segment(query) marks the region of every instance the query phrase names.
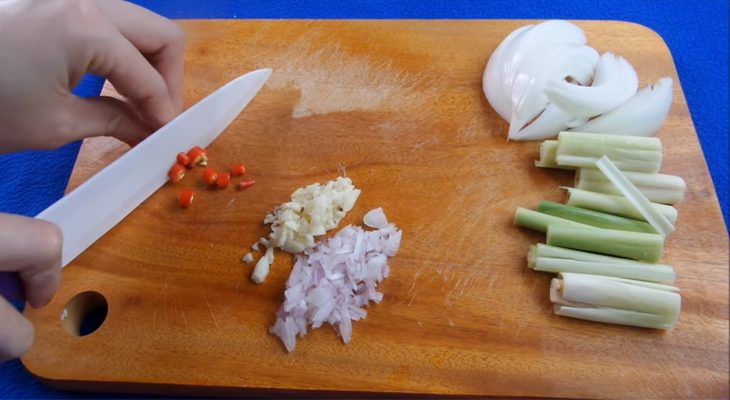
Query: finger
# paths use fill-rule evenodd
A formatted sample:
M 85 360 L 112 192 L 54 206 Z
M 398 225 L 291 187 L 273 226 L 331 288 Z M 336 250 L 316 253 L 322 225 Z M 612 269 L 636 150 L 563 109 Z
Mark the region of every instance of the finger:
M 60 230 L 56 225 L 49 222 L 30 218 L 6 214 L 0 214 L 0 271 L 17 271 L 23 284 L 26 298 L 29 304 L 34 307 L 40 307 L 48 303 L 60 286 L 62 236 Z
M 89 68 L 89 72 L 106 77 L 112 83 L 119 93 L 126 97 L 152 128 L 157 129 L 171 120 L 175 115 L 174 107 L 164 79 L 134 46 L 116 30 L 112 30 L 106 37 L 95 44 L 95 48 Z
M 34 329 L 31 323 L 25 318 L 9 303 L 4 298 L 0 297 L 0 321 L 3 321 L 0 325 L 0 363 L 11 359 L 18 358 L 24 354 L 32 345 L 34 337 Z
M 113 0 L 115 1 L 100 1 L 98 6 L 103 15 L 147 58 L 162 76 L 167 85 L 176 113 L 182 112 L 182 85 L 184 62 L 185 34 L 179 26 L 170 20 L 139 6 L 127 2 Z
M 106 96 L 91 98 L 82 98 L 70 95 L 66 104 L 66 111 L 71 115 L 83 116 L 73 120 L 72 127 L 65 130 L 68 137 L 64 137 L 65 142 L 96 136 L 112 136 L 128 144 L 133 145 L 139 142 L 151 133 L 151 128 L 144 125 L 137 114 L 128 104 L 121 100 Z

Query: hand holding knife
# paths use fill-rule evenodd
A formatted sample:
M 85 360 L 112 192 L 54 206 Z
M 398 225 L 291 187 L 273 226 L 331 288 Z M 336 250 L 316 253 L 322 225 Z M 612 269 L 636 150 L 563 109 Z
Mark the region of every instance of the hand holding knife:
M 174 160 L 177 153 L 185 151 L 195 146 L 207 147 L 234 120 L 259 91 L 271 73 L 271 69 L 260 69 L 236 78 L 184 112 L 73 191 L 37 215 L 36 219 L 50 221 L 59 226 L 63 235 L 62 268 L 67 265 L 100 237 L 120 221 L 166 182 L 170 165 L 169 160 Z M 22 284 L 15 272 L 0 272 L 0 295 L 9 300 L 24 300 L 24 293 Z

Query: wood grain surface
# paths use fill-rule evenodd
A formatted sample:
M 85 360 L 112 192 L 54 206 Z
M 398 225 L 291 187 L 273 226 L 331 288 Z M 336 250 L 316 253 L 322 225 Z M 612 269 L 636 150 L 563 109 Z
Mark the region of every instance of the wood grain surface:
M 37 327 L 36 345 L 22 360 L 32 373 L 50 385 L 62 389 L 210 395 L 313 394 L 414 394 L 588 398 L 728 398 L 728 238 L 715 194 L 680 85 L 676 84 L 671 112 L 659 135 L 666 148 L 662 172 L 681 175 L 689 185 L 686 201 L 679 205 L 678 231 L 668 238 L 663 262 L 675 266 L 684 302 L 677 328 L 667 332 L 594 323 L 554 316 L 548 297 L 550 274 L 531 272 L 524 261 L 529 244 L 545 240 L 543 235 L 512 226 L 516 206 L 535 207 L 541 199 L 566 200 L 560 186 L 571 184 L 571 173 L 533 168 L 538 143 L 506 142 L 507 124 L 486 104 L 480 82 L 487 58 L 507 33 L 528 21 L 199 21 L 182 21 L 188 36 L 184 90 L 187 107 L 233 78 L 255 68 L 273 67 L 271 79 L 239 118 L 209 148 L 212 165 L 221 167 L 244 161 L 257 185 L 248 190 L 205 191 L 193 175 L 185 180 L 200 190 L 193 208 L 182 211 L 174 204 L 179 187 L 166 185 L 64 270 L 62 288 L 49 306 L 25 312 Z M 280 252 L 265 285 L 255 286 L 248 278 L 252 269 L 240 261 L 250 244 L 268 232 L 262 217 L 299 187 L 336 178 L 343 169 L 363 192 L 357 204 L 340 226 L 359 222 L 366 211 L 382 205 L 389 218 L 405 231 L 400 252 L 391 262 L 392 275 L 381 285 L 385 301 L 369 308 L 366 320 L 354 322 L 352 343 L 344 346 L 330 327 L 319 328 L 298 341 L 296 350 L 289 355 L 278 339 L 267 331 L 274 321 L 293 258 Z M 624 22 L 580 21 L 594 47 L 623 54 L 636 68 L 643 86 L 665 75 L 678 79 L 671 55 L 661 37 L 641 26 Z M 82 338 L 70 335 L 60 325 L 61 310 L 75 294 L 89 290 L 100 292 L 109 302 L 108 318 L 96 332 Z M 83 146 L 69 187 L 73 188 L 127 148 L 110 141 L 96 141 Z

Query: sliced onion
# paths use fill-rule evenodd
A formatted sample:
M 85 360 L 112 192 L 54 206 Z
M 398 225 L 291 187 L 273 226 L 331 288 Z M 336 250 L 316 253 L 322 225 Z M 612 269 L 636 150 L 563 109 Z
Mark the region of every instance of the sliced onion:
M 582 30 L 578 27 L 566 21 L 558 20 L 550 20 L 534 26 L 530 25 L 519 28 L 509 34 L 500 44 L 488 61 L 483 77 L 483 88 L 488 101 L 503 119 L 510 121 L 512 114 L 512 87 L 519 74 L 519 66 L 525 63 L 524 59 L 528 57 L 533 51 L 551 47 L 553 45 L 563 43 L 586 44 L 586 37 Z
M 633 96 L 619 107 L 588 122 L 572 129 L 573 131 L 641 136 L 651 136 L 657 131 L 667 116 L 672 103 L 673 89 L 673 82 L 671 78 L 665 77 L 655 83 L 640 90 Z
M 591 117 L 605 113 L 619 106 L 635 94 L 638 87 L 638 77 L 633 67 L 622 57 L 618 57 L 612 53 L 603 53 L 596 67 L 595 77 L 591 86 L 580 86 L 561 79 L 550 82 L 545 87 L 544 93 L 549 100 L 566 112 L 579 117 Z
M 585 44 L 587 41 L 585 34 L 580 28 L 566 21 L 560 20 L 549 20 L 524 31 L 517 35 L 509 46 L 505 49 L 504 58 L 505 61 L 502 66 L 501 76 L 505 87 L 512 87 L 517 74 L 516 70 L 520 65 L 525 63 L 525 59 L 530 53 L 536 49 L 544 49 L 552 46 L 556 44 Z
M 552 103 L 548 103 L 544 111 L 535 120 L 519 131 L 508 134 L 509 139 L 521 141 L 536 140 L 543 140 L 553 137 L 559 132 L 569 128 L 585 124 L 588 118 L 578 118 L 562 110 Z
M 511 32 L 500 44 L 489 59 L 484 72 L 482 86 L 488 102 L 502 118 L 509 122 L 508 138 L 515 140 L 539 140 L 549 138 L 564 130 L 616 133 L 647 136 L 656 132 L 666 116 L 672 101 L 671 80 L 661 80 L 650 88 L 637 92 L 638 80 L 636 72 L 627 60 L 611 53 L 606 53 L 599 57 L 597 52 L 586 45 L 586 36 L 580 28 L 566 21 L 552 20 L 536 25 L 523 26 Z
M 510 122 L 510 133 L 518 131 L 542 112 L 550 101 L 544 93 L 545 85 L 551 81 L 568 77 L 581 81 L 586 81 L 592 78 L 595 66 L 599 59 L 598 53 L 592 48 L 584 45 L 570 44 L 558 44 L 551 47 L 536 49 L 530 54 L 520 66 L 512 87 L 512 114 Z
M 584 117 L 582 118 L 575 117 L 567 123 L 567 128 L 571 128 L 575 127 L 580 126 L 586 123 L 589 119 Z
M 524 31 L 533 27 L 533 25 L 527 25 L 512 31 L 500 44 L 495 50 L 489 59 L 483 75 L 483 91 L 488 101 L 493 108 L 504 120 L 509 121 L 511 113 L 510 94 L 506 92 L 509 89 L 504 87 L 502 77 L 502 67 L 505 62 L 504 57 L 505 48 L 508 48 L 515 37 Z
M 548 104 L 542 114 L 530 124 L 516 132 L 510 132 L 508 135 L 509 139 L 516 140 L 543 140 L 555 136 L 556 133 L 566 129 L 569 123 L 574 117 L 552 104 Z

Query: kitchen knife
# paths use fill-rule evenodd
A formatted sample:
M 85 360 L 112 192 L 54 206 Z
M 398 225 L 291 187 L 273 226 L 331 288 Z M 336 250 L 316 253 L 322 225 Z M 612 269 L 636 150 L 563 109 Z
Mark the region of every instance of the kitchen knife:
M 178 153 L 187 151 L 194 146 L 206 147 L 237 117 L 259 91 L 271 74 L 271 69 L 260 69 L 236 78 L 188 109 L 67 195 L 37 215 L 37 219 L 53 222 L 59 226 L 63 234 L 62 267 L 66 266 L 100 237 L 120 221 L 168 180 L 168 172 Z M 16 273 L 0 272 L 0 295 L 9 300 L 22 300 L 23 289 Z

